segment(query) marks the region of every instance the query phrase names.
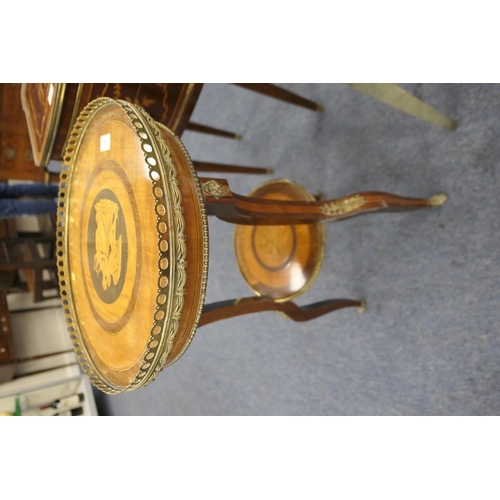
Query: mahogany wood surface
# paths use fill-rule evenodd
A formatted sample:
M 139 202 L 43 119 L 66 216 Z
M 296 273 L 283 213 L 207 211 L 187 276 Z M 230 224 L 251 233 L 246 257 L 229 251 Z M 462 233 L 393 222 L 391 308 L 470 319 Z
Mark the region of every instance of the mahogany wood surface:
M 369 213 L 388 212 L 404 212 L 439 206 L 445 202 L 448 197 L 444 194 L 435 195 L 429 198 L 409 198 L 382 192 L 362 192 L 332 200 L 299 201 L 262 199 L 249 196 L 244 196 L 231 192 L 226 179 L 199 178 L 203 186 L 212 180 L 227 188 L 221 196 L 214 196 L 204 188 L 203 192 L 207 205 L 207 213 L 225 221 L 243 225 L 276 225 L 298 223 L 309 224 L 319 222 L 333 222 Z
M 292 302 L 279 302 L 267 297 L 249 297 L 233 300 L 223 301 L 205 305 L 201 319 L 198 326 L 200 327 L 213 322 L 238 316 L 260 312 L 275 311 L 284 314 L 287 318 L 297 322 L 302 322 L 311 320 L 336 310 L 347 307 L 356 307 L 362 313 L 365 305 L 363 301 L 358 301 L 347 299 L 331 299 L 301 307 Z

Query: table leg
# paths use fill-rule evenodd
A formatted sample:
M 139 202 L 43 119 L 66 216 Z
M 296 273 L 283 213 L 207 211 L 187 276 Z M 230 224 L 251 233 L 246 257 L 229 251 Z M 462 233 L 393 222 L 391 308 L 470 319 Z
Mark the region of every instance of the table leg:
M 220 320 L 253 313 L 271 311 L 276 311 L 281 313 L 293 321 L 300 322 L 308 321 L 336 310 L 348 307 L 356 307 L 359 312 L 364 312 L 366 308 L 365 301 L 345 299 L 331 299 L 301 307 L 292 302 L 277 302 L 269 298 L 263 297 L 249 297 L 233 300 L 229 300 L 205 305 L 198 327 Z
M 368 213 L 389 212 L 404 212 L 440 206 L 446 202 L 447 195 L 441 194 L 426 198 L 413 198 L 403 197 L 387 193 L 374 191 L 357 193 L 341 198 L 330 200 L 319 200 L 310 202 L 288 201 L 282 201 L 248 197 L 232 193 L 226 179 L 208 179 L 202 178 L 200 180 L 207 207 L 207 213 L 228 222 L 247 225 L 271 225 L 328 222 L 334 222 Z
M 189 122 L 186 127 L 186 130 L 218 136 L 227 138 L 238 139 L 242 139 L 241 135 L 235 133 L 220 129 L 200 124 L 193 122 Z
M 285 102 L 316 111 L 323 111 L 323 107 L 317 103 L 302 97 L 296 94 L 272 84 L 266 83 L 237 83 L 233 84 L 249 90 L 260 93 L 269 97 L 281 100 Z

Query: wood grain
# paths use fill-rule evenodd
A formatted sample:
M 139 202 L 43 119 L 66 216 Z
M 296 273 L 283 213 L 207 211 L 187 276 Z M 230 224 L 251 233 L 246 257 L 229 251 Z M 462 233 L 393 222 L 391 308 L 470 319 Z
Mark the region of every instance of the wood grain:
M 203 304 L 208 263 L 208 237 L 203 201 L 189 157 L 180 140 L 167 129 L 158 125 L 138 108 L 124 101 L 98 99 L 85 108 L 74 128 L 65 157 L 65 163 L 61 177 L 60 202 L 64 208 L 59 219 L 65 229 L 59 233 L 67 261 L 62 258 L 59 267 L 62 274 L 62 297 L 77 356 L 84 370 L 91 373 L 90 379 L 101 389 L 111 393 L 131 390 L 150 382 L 161 368 L 176 361 L 182 354 L 193 337 Z
M 234 300 L 223 301 L 206 305 L 200 322 L 199 327 L 218 321 L 244 315 L 265 312 L 275 311 L 283 314 L 287 318 L 297 322 L 303 322 L 308 321 L 342 308 L 351 307 L 356 307 L 362 313 L 366 304 L 362 301 L 346 299 L 331 299 L 301 307 L 292 302 L 279 302 L 267 297 L 248 297 Z
M 291 300 L 307 290 L 317 276 L 323 262 L 326 236 L 324 226 L 318 224 L 276 225 L 236 225 L 235 230 L 235 253 L 239 269 L 248 286 L 259 295 L 282 301 Z M 299 185 L 287 180 L 273 180 L 260 185 L 250 193 L 251 197 L 263 200 L 292 201 L 313 201 L 314 197 Z
M 337 199 L 307 201 L 275 200 L 240 195 L 230 190 L 227 179 L 200 178 L 201 186 L 213 181 L 225 187 L 226 191 L 223 196 L 213 196 L 209 191 L 203 191 L 207 207 L 207 213 L 227 222 L 244 225 L 259 225 L 306 224 L 322 222 L 334 222 L 370 213 L 391 212 L 404 212 L 437 207 L 446 202 L 447 194 L 439 194 L 426 198 L 413 198 L 400 196 L 389 193 L 374 191 L 356 193 Z

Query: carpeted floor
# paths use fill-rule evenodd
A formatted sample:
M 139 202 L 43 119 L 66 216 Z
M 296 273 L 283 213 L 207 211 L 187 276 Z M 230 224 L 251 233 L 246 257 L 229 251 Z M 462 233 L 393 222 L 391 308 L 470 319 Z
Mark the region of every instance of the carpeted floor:
M 459 127 L 452 133 L 404 114 L 342 84 L 278 84 L 324 105 L 324 113 L 316 113 L 227 84 L 205 84 L 192 120 L 243 134 L 241 141 L 188 132 L 182 138 L 193 159 L 275 168 L 273 176 L 226 175 L 234 192 L 245 194 L 265 180 L 285 177 L 300 183 L 313 193 L 319 191 L 332 198 L 367 190 L 380 190 L 413 197 L 424 197 L 443 192 L 449 195 L 448 203 L 437 209 L 408 213 L 367 215 L 327 226 L 327 251 L 321 274 L 309 292 L 296 301 L 302 305 L 330 298 L 365 298 L 369 308 L 364 316 L 349 308 L 306 323 L 292 323 L 271 312 L 230 319 L 200 328 L 183 358 L 162 372 L 152 384 L 135 392 L 112 396 L 95 392 L 100 415 L 500 415 L 500 312 L 496 310 L 500 296 L 500 140 L 500 84 L 401 84 L 405 88 L 456 121 Z M 233 252 L 233 226 L 210 218 L 210 263 L 207 302 L 252 295 L 239 274 Z

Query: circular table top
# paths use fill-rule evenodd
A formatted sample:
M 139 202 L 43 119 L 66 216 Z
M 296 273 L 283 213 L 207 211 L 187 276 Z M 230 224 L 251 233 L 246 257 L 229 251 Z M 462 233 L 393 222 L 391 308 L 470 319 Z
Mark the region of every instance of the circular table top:
M 85 107 L 71 132 L 61 174 L 58 221 L 58 268 L 62 301 L 71 339 L 78 359 L 84 371 L 96 387 L 110 394 L 137 389 L 152 381 L 162 369 L 177 360 L 184 352 L 194 335 L 204 302 L 208 265 L 208 232 L 203 198 L 190 158 L 181 142 L 170 130 L 154 121 L 144 110 L 125 101 L 99 98 Z
M 284 302 L 294 299 L 308 290 L 317 277 L 324 259 L 326 233 L 324 224 L 295 224 L 274 226 L 270 225 L 236 225 L 234 242 L 237 263 L 243 278 L 250 288 L 259 296 L 269 297 L 278 302 Z M 314 197 L 300 185 L 286 179 L 266 181 L 252 190 L 249 196 L 263 199 L 289 201 L 314 201 Z

